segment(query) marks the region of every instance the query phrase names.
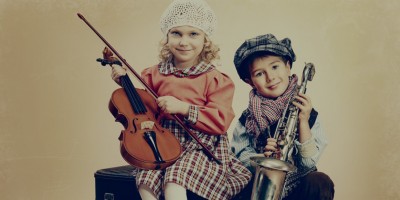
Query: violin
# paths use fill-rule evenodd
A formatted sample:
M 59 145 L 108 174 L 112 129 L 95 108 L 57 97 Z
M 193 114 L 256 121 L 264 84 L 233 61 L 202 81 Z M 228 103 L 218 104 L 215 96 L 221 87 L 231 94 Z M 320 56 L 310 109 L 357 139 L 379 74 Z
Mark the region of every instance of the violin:
M 125 75 L 120 77 L 122 87 L 113 92 L 108 106 L 110 111 L 117 121 L 121 123 L 125 129 L 121 133 L 119 138 L 120 142 L 120 151 L 123 158 L 131 165 L 144 169 L 163 169 L 173 164 L 179 157 L 182 151 L 181 145 L 175 136 L 169 131 L 161 126 L 157 118 L 160 114 L 158 111 L 158 106 L 156 102 L 149 93 L 142 89 L 135 88 L 128 75 Z M 97 59 L 103 66 L 108 65 L 112 66 L 114 64 L 122 66 L 121 62 L 115 58 L 109 49 L 106 46 L 103 52 L 103 59 Z
M 179 141 L 172 133 L 165 129 L 159 124 L 158 117 L 160 113 L 156 101 L 158 96 L 140 76 L 126 61 L 94 28 L 82 15 L 78 13 L 79 18 L 85 22 L 107 46 L 103 51 L 103 59 L 97 59 L 103 66 L 116 64 L 122 66 L 122 62 L 143 85 L 146 90 L 135 88 L 128 75 L 120 77 L 122 87 L 114 91 L 109 103 L 109 109 L 117 121 L 121 123 L 125 129 L 121 133 L 119 138 L 120 142 L 120 149 L 122 157 L 131 165 L 143 169 L 163 169 L 173 164 L 179 157 L 182 151 Z M 182 120 L 175 114 L 171 115 L 184 130 L 201 146 L 203 151 L 210 159 L 216 161 L 219 165 L 222 162 L 216 158 L 190 129 L 186 127 Z M 117 57 L 113 57 L 113 52 Z

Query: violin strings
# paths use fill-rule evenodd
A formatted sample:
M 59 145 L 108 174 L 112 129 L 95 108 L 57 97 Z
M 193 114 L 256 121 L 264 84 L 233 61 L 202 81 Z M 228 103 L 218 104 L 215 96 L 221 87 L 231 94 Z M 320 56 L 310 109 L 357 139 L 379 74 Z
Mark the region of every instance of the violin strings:
M 129 76 L 127 79 L 129 87 L 129 90 L 132 91 L 132 95 L 134 99 L 135 103 L 137 103 L 140 110 L 140 113 L 143 114 L 147 112 L 147 110 L 144 104 L 137 91 L 134 87 L 133 83 L 130 81 Z
M 140 98 L 138 93 L 134 87 L 132 83 L 129 79 L 129 77 L 121 77 L 121 81 L 129 99 L 133 107 L 134 107 L 134 111 L 139 114 L 143 114 L 147 111 L 144 105 L 142 100 Z
M 141 112 L 140 105 L 138 105 L 136 100 L 133 95 L 131 90 L 130 89 L 128 81 L 126 78 L 127 77 L 121 77 L 121 81 L 123 88 L 124 88 L 130 102 L 133 108 L 135 113 L 139 113 L 140 114 Z
M 128 84 L 126 83 L 126 79 L 123 77 L 120 78 L 121 82 L 121 83 L 128 97 L 128 99 L 130 102 L 133 109 L 135 113 L 136 113 L 140 112 L 138 110 L 138 108 L 136 104 L 135 101 L 132 101 L 131 95 L 132 97 L 131 93 L 128 88 Z

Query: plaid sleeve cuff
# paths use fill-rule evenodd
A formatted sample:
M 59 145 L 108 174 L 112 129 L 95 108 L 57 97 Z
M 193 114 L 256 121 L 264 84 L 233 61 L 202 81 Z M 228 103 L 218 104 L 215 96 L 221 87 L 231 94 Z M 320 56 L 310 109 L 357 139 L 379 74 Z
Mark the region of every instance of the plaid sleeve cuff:
M 191 105 L 190 105 L 189 109 L 189 113 L 187 117 L 185 117 L 185 121 L 189 123 L 194 124 L 197 122 L 199 109 L 197 106 Z
M 302 157 L 311 157 L 315 155 L 318 151 L 316 143 L 314 137 L 311 137 L 309 140 L 303 143 L 302 144 L 297 141 L 294 142 L 297 144 L 297 145 L 299 152 Z

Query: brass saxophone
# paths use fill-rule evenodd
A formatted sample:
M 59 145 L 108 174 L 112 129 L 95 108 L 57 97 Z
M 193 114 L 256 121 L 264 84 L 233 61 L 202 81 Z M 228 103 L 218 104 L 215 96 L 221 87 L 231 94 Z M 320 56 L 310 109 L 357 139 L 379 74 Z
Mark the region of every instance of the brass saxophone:
M 292 154 L 295 140 L 297 133 L 298 117 L 299 109 L 292 104 L 293 98 L 288 103 L 278 122 L 277 127 L 273 136 L 277 141 L 279 152 L 274 154 L 270 157 L 266 157 L 262 154 L 259 154 L 250 158 L 252 166 L 256 169 L 251 199 L 254 200 L 278 200 L 282 199 L 282 194 L 284 187 L 287 173 L 296 169 L 297 168 L 293 165 Z M 312 81 L 316 69 L 312 63 L 306 63 L 303 72 L 301 84 L 297 89 L 297 94 L 301 93 L 305 94 L 306 91 L 307 81 Z

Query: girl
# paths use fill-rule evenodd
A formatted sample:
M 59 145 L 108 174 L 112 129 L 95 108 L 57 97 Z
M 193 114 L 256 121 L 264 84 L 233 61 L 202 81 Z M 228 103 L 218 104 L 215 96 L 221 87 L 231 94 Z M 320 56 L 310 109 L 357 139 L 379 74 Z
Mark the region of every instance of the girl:
M 143 71 L 141 75 L 148 85 L 160 96 L 157 100 L 157 104 L 165 114 L 162 125 L 170 130 L 179 140 L 183 148 L 183 152 L 180 158 L 171 166 L 163 170 L 143 170 L 137 169 L 136 182 L 142 199 L 158 199 L 163 195 L 166 200 L 173 199 L 186 199 L 186 189 L 203 198 L 210 199 L 230 199 L 248 184 L 252 174 L 233 155 L 228 147 L 228 138 L 226 132 L 234 117 L 232 106 L 232 101 L 234 90 L 234 84 L 228 76 L 216 70 L 213 62 L 219 58 L 218 52 L 219 48 L 211 42 L 209 37 L 214 32 L 216 24 L 216 17 L 206 2 L 202 0 L 175 0 L 170 4 L 161 17 L 161 29 L 166 38 L 161 42 L 160 63 Z M 182 118 L 188 126 L 217 158 L 221 160 L 222 165 L 208 159 L 199 146 L 168 114 L 176 114 Z M 112 77 L 118 84 L 120 76 L 125 75 L 126 71 L 121 68 L 113 68 Z

